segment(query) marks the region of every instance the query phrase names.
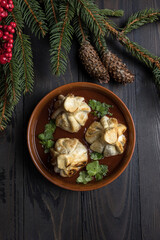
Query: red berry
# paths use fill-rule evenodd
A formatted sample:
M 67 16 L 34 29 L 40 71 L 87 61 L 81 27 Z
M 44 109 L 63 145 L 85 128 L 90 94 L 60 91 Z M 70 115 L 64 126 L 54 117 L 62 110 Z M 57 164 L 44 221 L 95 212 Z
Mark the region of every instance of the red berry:
M 13 48 L 13 44 L 8 43 L 8 47 Z
M 9 9 L 7 10 L 11 9 L 11 11 L 14 7 L 14 5 L 13 4 L 9 4 Z
M 6 25 L 3 26 L 4 30 L 6 30 L 8 26 Z
M 5 0 L 3 0 L 1 3 L 2 8 L 3 7 L 6 7 L 7 3 Z
M 10 22 L 10 24 L 14 29 L 16 27 L 16 23 L 14 22 Z
M 3 12 L 4 10 L 1 6 L 0 8 L 0 12 Z
M 11 33 L 12 28 L 13 27 L 9 25 L 7 28 L 9 32 L 10 31 Z
M 8 42 L 12 44 L 14 42 L 13 39 L 9 39 L 9 41 Z
M 9 34 L 9 32 L 4 32 L 4 35 L 8 36 Z
M 7 12 L 3 11 L 1 14 L 2 19 L 3 18 L 6 17 L 6 13 L 8 16 Z
M 8 57 L 11 58 L 12 58 L 12 53 L 8 53 Z
M 10 53 L 12 52 L 8 53 L 8 57 L 11 58 L 12 58 L 12 53 Z
M 14 33 L 15 33 L 15 30 L 13 29 L 9 32 Z
M 8 36 L 3 35 L 2 39 L 3 37 L 3 40 L 7 40 L 8 38 Z
M 6 52 L 11 52 L 13 50 L 10 48 L 5 49 L 8 51 Z
M 13 34 L 9 34 L 9 38 L 13 38 Z
M 0 38 L 2 38 L 3 34 L 2 30 L 0 30 Z
M 6 64 L 7 62 L 7 60 L 5 56 L 4 55 L 0 55 L 0 63 L 2 64 Z

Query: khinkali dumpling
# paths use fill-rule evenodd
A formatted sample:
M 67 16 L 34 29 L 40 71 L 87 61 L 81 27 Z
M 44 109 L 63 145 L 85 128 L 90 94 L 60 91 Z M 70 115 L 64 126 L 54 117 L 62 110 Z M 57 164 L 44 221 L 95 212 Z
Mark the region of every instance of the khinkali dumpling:
M 87 149 L 78 139 L 74 138 L 61 138 L 56 141 L 54 148 L 51 148 L 50 151 L 52 158 L 51 162 L 54 167 L 54 171 L 58 173 L 63 177 L 70 177 L 72 176 L 83 167 L 87 164 L 88 160 L 88 156 Z
M 77 132 L 80 130 L 81 126 L 84 126 L 88 118 L 88 114 L 91 110 L 87 103 L 85 102 L 83 97 L 75 96 L 72 94 L 68 94 L 66 97 L 62 95 L 60 95 L 59 94 L 58 99 L 55 103 L 55 106 L 54 106 L 56 110 L 54 112 L 51 117 L 52 119 L 56 119 L 56 126 L 57 126 L 69 132 L 74 133 L 72 132 Z
M 89 127 L 85 135 L 85 138 L 87 142 L 91 144 L 90 149 L 96 152 L 101 153 L 106 157 L 113 156 L 124 153 L 124 146 L 126 142 L 126 138 L 123 134 L 127 129 L 127 128 L 124 124 L 120 124 L 116 118 L 109 118 L 105 116 L 100 119 L 100 122 L 94 121 Z

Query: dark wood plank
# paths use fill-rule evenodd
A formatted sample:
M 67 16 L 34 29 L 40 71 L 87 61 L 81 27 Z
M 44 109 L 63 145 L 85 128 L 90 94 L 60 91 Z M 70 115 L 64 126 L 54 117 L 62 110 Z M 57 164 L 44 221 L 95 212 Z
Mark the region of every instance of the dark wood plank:
M 0 217 L 0 239 L 4 240 L 15 239 L 20 240 L 18 239 L 23 239 L 23 147 L 22 143 L 23 135 L 23 98 L 16 108 L 12 121 L 9 125 L 5 132 L 0 133 Z
M 151 73 L 147 69 L 143 69 L 136 68 L 137 80 L 137 84 L 136 93 L 137 99 L 136 103 L 137 109 L 137 133 L 138 153 L 139 157 L 140 179 L 140 191 L 141 211 L 141 215 L 142 237 L 147 240 L 152 239 L 156 240 L 160 239 L 160 229 L 159 225 L 160 221 L 160 211 L 159 213 L 160 205 L 159 199 L 160 197 L 160 187 L 158 183 L 160 180 L 159 155 L 160 151 L 160 140 L 159 136 L 160 126 L 160 99 L 157 92 L 155 85 L 153 83 L 153 77 Z M 156 55 L 160 56 L 159 42 L 160 38 L 159 33 L 159 23 L 151 24 L 143 28 L 143 34 L 140 34 L 140 30 L 136 31 L 134 35 L 136 41 L 142 45 L 147 48 Z M 145 2 L 139 1 L 141 2 L 137 2 L 137 7 L 141 8 L 145 6 L 150 6 L 156 8 L 160 8 L 160 1 L 143 1 Z

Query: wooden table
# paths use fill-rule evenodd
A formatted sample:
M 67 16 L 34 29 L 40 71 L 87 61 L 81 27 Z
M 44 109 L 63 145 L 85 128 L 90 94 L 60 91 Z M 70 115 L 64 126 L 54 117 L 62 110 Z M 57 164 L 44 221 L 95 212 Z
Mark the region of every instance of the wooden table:
M 0 240 L 107 240 L 142 240 L 160 240 L 160 110 L 160 99 L 153 81 L 152 73 L 142 64 L 125 51 L 116 41 L 108 40 L 108 44 L 113 52 L 117 53 L 127 64 L 130 70 L 135 73 L 136 79 L 134 83 L 125 86 L 114 83 L 104 84 L 105 87 L 111 90 L 121 98 L 129 109 L 133 117 L 135 123 L 137 139 L 134 154 L 129 165 L 122 175 L 110 185 L 94 191 L 86 192 L 74 192 L 62 189 L 54 185 L 45 179 L 37 170 L 32 162 L 27 149 L 26 136 L 27 126 L 29 118 L 34 108 L 41 98 L 54 89 L 64 84 L 79 81 L 92 81 L 82 68 L 77 57 L 78 45 L 75 40 L 70 54 L 68 67 L 65 75 L 61 77 L 56 77 L 51 74 L 49 54 L 49 46 L 47 38 L 40 41 L 33 37 L 32 40 L 35 68 L 35 83 L 33 93 L 22 98 L 16 108 L 11 122 L 6 130 L 0 134 Z M 124 26 L 126 19 L 133 13 L 139 10 L 152 7 L 155 8 L 160 8 L 160 0 L 111 0 L 105 1 L 99 0 L 98 3 L 101 8 L 122 9 L 125 11 L 125 17 L 115 20 L 120 26 Z M 153 53 L 160 56 L 160 23 L 152 23 L 132 32 L 128 37 L 145 47 Z

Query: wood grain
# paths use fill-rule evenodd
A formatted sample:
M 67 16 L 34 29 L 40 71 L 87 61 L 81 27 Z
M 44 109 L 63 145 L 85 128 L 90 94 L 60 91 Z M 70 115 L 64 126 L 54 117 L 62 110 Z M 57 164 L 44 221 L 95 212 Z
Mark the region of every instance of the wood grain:
M 64 84 L 76 81 L 86 81 L 98 83 L 89 77 L 83 69 L 77 57 L 78 45 L 75 39 L 69 57 L 69 62 L 67 70 L 64 76 L 58 78 L 52 75 L 50 66 L 48 38 L 40 41 L 32 36 L 32 42 L 35 67 L 35 79 L 34 92 L 30 95 L 25 96 L 16 107 L 13 118 L 6 131 L 0 134 L 0 240 L 82 240 L 160 240 L 160 166 L 159 158 L 160 150 L 160 99 L 153 81 L 153 77 L 151 73 L 146 67 L 131 56 L 116 41 L 111 39 L 107 39 L 108 45 L 110 49 L 125 61 L 130 69 L 136 74 L 136 81 L 132 84 L 123 86 L 113 82 L 103 85 L 111 90 L 123 100 L 129 109 L 133 117 L 136 128 L 137 139 L 135 151 L 132 159 L 129 165 L 123 174 L 115 181 L 104 188 L 89 192 L 72 192 L 57 187 L 49 182 L 37 171 L 30 158 L 26 144 L 26 131 L 29 118 L 34 108 L 41 98 L 53 89 Z M 120 26 L 124 26 L 127 19 L 132 13 L 142 9 L 151 7 L 160 8 L 160 1 L 156 0 L 120 0 L 110 1 L 100 0 L 96 3 L 102 8 L 121 9 L 125 10 L 125 16 L 115 20 Z M 160 50 L 159 46 L 160 38 L 160 23 L 156 23 L 147 25 L 129 34 L 130 38 L 148 49 L 153 53 L 160 56 Z

